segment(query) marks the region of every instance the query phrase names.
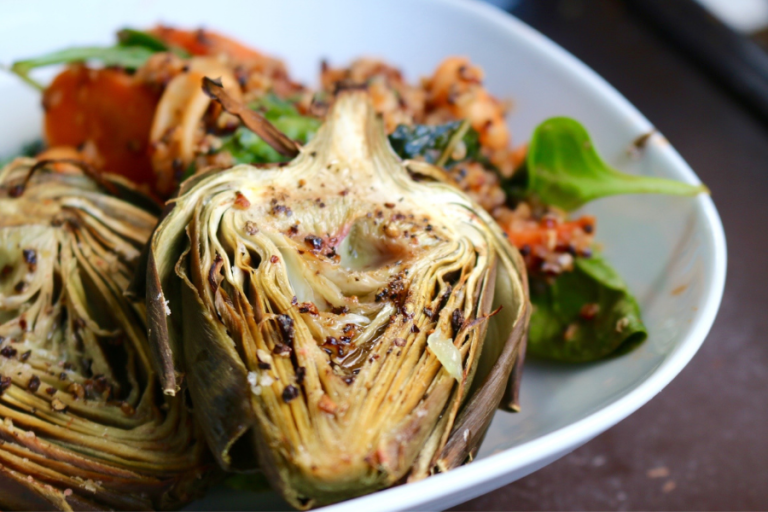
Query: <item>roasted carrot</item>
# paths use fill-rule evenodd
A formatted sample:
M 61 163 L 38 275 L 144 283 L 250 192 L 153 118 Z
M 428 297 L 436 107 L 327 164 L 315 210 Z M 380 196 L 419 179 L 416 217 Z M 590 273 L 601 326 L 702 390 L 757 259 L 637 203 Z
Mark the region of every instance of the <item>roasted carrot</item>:
M 158 94 L 123 71 L 114 69 L 90 69 L 82 65 L 68 67 L 58 75 L 44 93 L 43 104 L 45 111 L 45 136 L 49 146 L 69 146 L 81 148 L 87 145 L 95 147 L 95 155 L 91 155 L 94 164 L 100 169 L 122 175 L 138 183 L 153 184 L 155 180 L 148 151 L 149 137 L 156 106 L 159 99 Z

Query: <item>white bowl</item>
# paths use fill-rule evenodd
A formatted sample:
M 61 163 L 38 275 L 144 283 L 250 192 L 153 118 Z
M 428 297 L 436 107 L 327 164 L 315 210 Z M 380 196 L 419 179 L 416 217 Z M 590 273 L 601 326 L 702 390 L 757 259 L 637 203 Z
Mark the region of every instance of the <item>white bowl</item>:
M 124 26 L 145 27 L 159 21 L 190 27 L 203 26 L 220 30 L 286 60 L 295 78 L 315 84 L 321 57 L 338 66 L 360 55 L 379 56 L 400 66 L 412 81 L 431 72 L 446 55 L 465 54 L 485 69 L 487 86 L 498 96 L 515 100 L 509 123 L 518 142 L 526 141 L 535 125 L 549 116 L 568 115 L 586 124 L 601 154 L 614 166 L 631 173 L 662 176 L 698 184 L 696 175 L 661 135 L 653 136 L 642 158 L 633 161 L 626 152 L 632 141 L 652 128 L 649 122 L 605 81 L 558 46 L 524 24 L 486 4 L 456 0 L 399 0 L 386 2 L 285 0 L 269 1 L 135 0 L 120 2 L 50 1 L 4 3 L 0 26 L 0 64 L 75 44 L 111 43 L 115 30 Z M 597 236 L 609 258 L 638 297 L 650 335 L 648 341 L 631 354 L 595 364 L 565 365 L 528 362 L 522 388 L 522 413 L 498 412 L 475 463 L 422 481 L 328 507 L 334 511 L 426 509 L 446 508 L 499 487 L 543 467 L 611 427 L 647 402 L 677 375 L 700 347 L 713 322 L 723 293 L 726 264 L 726 245 L 721 223 L 710 197 L 631 196 L 597 201 L 587 209 L 598 217 Z M 0 156 L 39 135 L 40 126 L 39 96 L 13 77 L 0 75 Z M 283 506 L 275 495 L 240 492 L 219 488 L 189 508 L 212 509 L 272 509 Z

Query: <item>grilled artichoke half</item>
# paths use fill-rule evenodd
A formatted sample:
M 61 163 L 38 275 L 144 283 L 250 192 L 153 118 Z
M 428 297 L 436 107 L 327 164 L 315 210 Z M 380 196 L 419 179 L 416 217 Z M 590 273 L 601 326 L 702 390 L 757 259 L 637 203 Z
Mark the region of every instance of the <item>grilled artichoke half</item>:
M 529 309 L 523 263 L 488 215 L 463 194 L 440 182 L 415 182 L 392 149 L 364 91 L 342 91 L 317 135 L 287 167 L 259 168 L 244 165 L 187 180 L 151 239 L 145 289 L 152 340 L 164 365 L 164 391 L 173 394 L 183 371 L 209 443 L 224 469 L 249 469 L 256 462 L 293 506 L 307 508 L 346 499 L 462 464 L 474 453 L 505 390 L 508 377 L 523 347 Z
M 56 164 L 58 171 L 30 160 L 17 160 L 0 172 L 0 508 L 16 510 L 86 510 L 117 509 L 140 510 L 174 507 L 192 497 L 191 491 L 201 473 L 202 442 L 196 444 L 190 415 L 179 399 L 165 398 L 159 391 L 147 339 L 144 304 L 132 304 L 123 295 L 143 246 L 155 225 L 157 217 L 130 202 L 105 193 L 102 185 L 140 202 L 143 196 L 124 182 L 96 182 L 70 165 Z

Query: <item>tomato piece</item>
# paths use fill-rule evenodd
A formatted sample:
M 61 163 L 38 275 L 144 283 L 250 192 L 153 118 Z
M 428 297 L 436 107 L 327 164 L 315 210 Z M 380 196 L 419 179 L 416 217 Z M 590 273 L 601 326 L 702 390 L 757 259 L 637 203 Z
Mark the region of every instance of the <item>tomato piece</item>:
M 94 164 L 103 170 L 124 176 L 137 183 L 154 184 L 155 179 L 148 150 L 150 132 L 159 94 L 121 70 L 111 69 L 92 69 L 80 65 L 69 67 L 58 75 L 44 93 L 43 104 L 45 111 L 45 136 L 49 146 L 71 146 L 77 148 L 90 144 L 94 144 L 97 154 Z

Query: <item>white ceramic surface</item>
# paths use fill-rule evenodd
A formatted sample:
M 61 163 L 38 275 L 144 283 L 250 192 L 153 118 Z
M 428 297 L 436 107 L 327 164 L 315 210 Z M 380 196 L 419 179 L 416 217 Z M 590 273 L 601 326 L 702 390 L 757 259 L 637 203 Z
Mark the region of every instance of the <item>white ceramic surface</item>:
M 699 179 L 661 135 L 654 135 L 642 159 L 632 161 L 626 152 L 632 140 L 652 128 L 649 122 L 612 88 L 580 62 L 526 25 L 487 5 L 466 0 L 401 0 L 381 2 L 350 0 L 249 0 L 208 2 L 203 0 L 57 1 L 3 2 L 0 17 L 0 64 L 75 44 L 110 43 L 116 29 L 126 26 L 144 27 L 159 21 L 190 27 L 202 25 L 221 30 L 285 60 L 296 78 L 314 84 L 321 57 L 340 65 L 359 55 L 379 56 L 399 65 L 412 80 L 431 72 L 445 55 L 465 54 L 485 69 L 487 86 L 498 96 L 515 100 L 509 123 L 518 142 L 526 140 L 535 124 L 552 115 L 569 115 L 584 122 L 607 161 L 626 172 L 663 176 L 696 183 Z M 701 345 L 717 313 L 725 280 L 726 246 L 721 224 L 710 197 L 686 198 L 635 196 L 600 200 L 587 209 L 598 217 L 598 237 L 609 260 L 617 267 L 639 299 L 651 337 L 642 347 L 629 355 L 595 364 L 569 366 L 529 362 L 522 387 L 522 413 L 497 413 L 477 460 L 470 465 L 422 481 L 329 507 L 333 511 L 437 509 L 457 504 L 526 475 L 559 458 L 629 415 L 658 393 L 683 368 Z M 8 75 L 0 73 L 0 155 L 7 154 L 40 132 L 39 95 Z M 219 488 L 190 509 L 272 509 L 285 507 L 274 495 L 237 492 Z

